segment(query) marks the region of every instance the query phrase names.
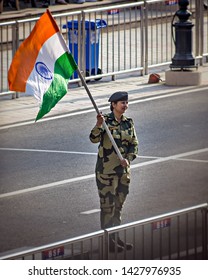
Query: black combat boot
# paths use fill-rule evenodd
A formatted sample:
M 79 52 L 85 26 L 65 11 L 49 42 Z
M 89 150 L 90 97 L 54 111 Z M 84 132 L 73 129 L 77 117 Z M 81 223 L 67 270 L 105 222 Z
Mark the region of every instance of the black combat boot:
M 133 248 L 133 244 L 129 243 L 127 243 L 125 244 L 120 238 L 119 236 L 117 240 L 118 245 L 124 248 L 125 248 L 126 245 L 126 250 L 131 250 Z
M 126 243 L 126 245 L 120 238 L 118 234 L 117 235 L 117 243 L 120 247 L 125 248 L 126 246 L 126 250 L 131 250 L 133 248 L 133 244 L 130 243 Z M 114 233 L 112 236 L 112 238 L 116 243 L 116 237 Z
M 116 249 L 118 253 L 122 252 L 123 251 L 123 247 L 118 244 L 115 244 L 115 242 L 113 238 L 111 236 L 109 239 L 109 251 L 112 252 L 116 252 Z

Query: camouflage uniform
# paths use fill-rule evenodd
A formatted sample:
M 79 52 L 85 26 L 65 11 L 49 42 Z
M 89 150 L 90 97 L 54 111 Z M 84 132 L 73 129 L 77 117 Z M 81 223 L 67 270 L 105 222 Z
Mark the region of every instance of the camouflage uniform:
M 96 180 L 100 199 L 101 215 L 101 227 L 102 229 L 113 226 L 120 225 L 121 221 L 121 211 L 126 197 L 129 192 L 130 174 L 130 164 L 126 168 L 122 167 L 121 163 L 107 134 L 103 128 L 98 128 L 96 125 L 92 130 L 90 136 L 91 143 L 100 143 L 98 149 L 98 154 L 96 166 Z M 129 161 L 129 162 L 136 158 L 138 150 L 138 142 L 134 126 L 132 119 L 123 116 L 120 123 L 115 119 L 113 111 L 111 113 L 104 115 L 105 121 L 108 126 L 119 149 L 123 157 Z

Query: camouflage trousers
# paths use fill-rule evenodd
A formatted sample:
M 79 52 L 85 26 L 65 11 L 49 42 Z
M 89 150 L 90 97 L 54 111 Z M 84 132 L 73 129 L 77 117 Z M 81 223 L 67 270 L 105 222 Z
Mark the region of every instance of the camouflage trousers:
M 96 173 L 96 181 L 98 189 L 98 193 L 100 198 L 100 204 L 101 212 L 100 216 L 101 228 L 103 229 L 111 227 L 121 225 L 121 211 L 127 195 L 129 193 L 130 173 L 117 174 L 113 175 L 115 174 L 108 175 Z

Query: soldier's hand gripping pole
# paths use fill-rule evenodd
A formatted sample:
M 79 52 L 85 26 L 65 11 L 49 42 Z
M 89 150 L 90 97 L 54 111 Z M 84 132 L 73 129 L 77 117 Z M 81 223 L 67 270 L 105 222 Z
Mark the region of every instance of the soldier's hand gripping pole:
M 91 94 L 89 89 L 83 76 L 78 67 L 77 72 L 78 74 L 86 91 L 87 91 L 87 93 L 95 109 L 98 115 L 100 113 L 98 108 Z M 120 160 L 123 160 L 123 158 L 119 149 L 118 148 L 118 147 L 109 129 L 105 121 L 103 121 L 103 126 L 107 133 L 116 152 Z

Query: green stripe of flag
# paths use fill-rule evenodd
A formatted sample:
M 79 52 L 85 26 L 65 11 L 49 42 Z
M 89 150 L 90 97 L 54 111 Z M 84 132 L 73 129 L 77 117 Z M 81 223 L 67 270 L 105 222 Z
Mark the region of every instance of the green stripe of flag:
M 36 121 L 43 117 L 46 114 L 52 109 L 63 96 L 67 93 L 68 89 L 68 81 L 74 72 L 77 68 L 77 65 L 71 53 L 66 52 L 56 60 L 54 67 L 54 77 L 52 82 L 50 86 L 43 96 L 43 99 L 41 107 L 36 118 Z

